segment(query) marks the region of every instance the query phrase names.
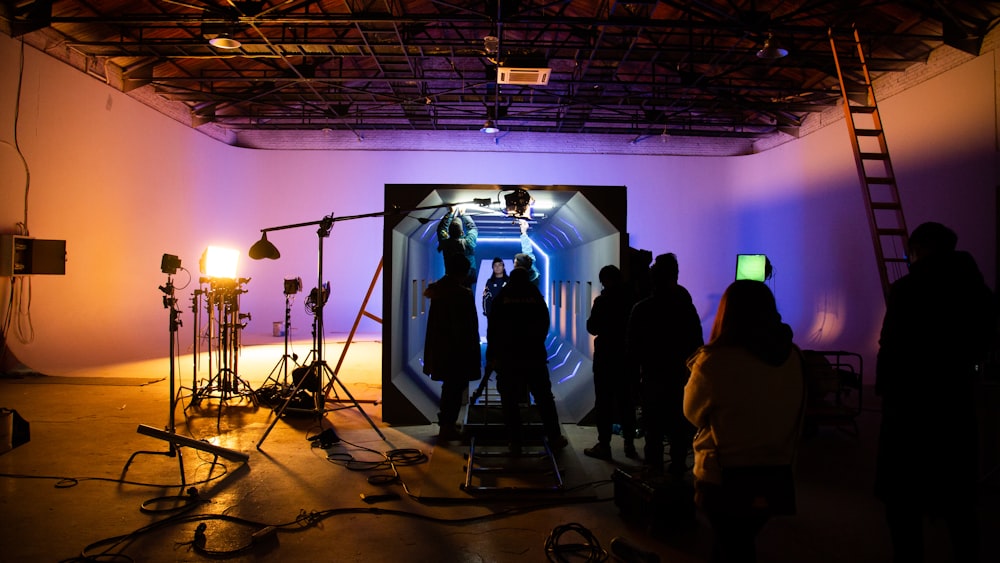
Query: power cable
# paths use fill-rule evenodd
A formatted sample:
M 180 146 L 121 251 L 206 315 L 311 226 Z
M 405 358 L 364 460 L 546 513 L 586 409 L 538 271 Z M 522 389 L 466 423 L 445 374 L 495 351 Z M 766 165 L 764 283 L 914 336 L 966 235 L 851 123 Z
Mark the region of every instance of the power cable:
M 609 554 L 600 544 L 599 540 L 593 535 L 591 531 L 582 525 L 574 522 L 555 527 L 546 539 L 545 546 L 546 560 L 554 562 L 603 562 L 608 560 Z M 579 538 L 575 543 L 564 543 L 563 537 L 572 534 Z

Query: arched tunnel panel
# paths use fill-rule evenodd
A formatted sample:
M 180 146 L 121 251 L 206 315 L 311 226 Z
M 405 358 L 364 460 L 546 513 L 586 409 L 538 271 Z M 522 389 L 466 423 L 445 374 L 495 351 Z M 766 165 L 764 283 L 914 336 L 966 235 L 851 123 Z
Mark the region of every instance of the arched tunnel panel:
M 452 203 L 464 207 L 480 229 L 475 258 L 480 271 L 476 291 L 477 307 L 481 313 L 481 293 L 494 256 L 501 257 L 510 272 L 514 254 L 521 251 L 518 221 L 506 214 L 503 195 L 518 189 L 526 190 L 535 201 L 529 232 L 541 277 L 540 287 L 549 306 L 551 325 L 548 341 L 550 377 L 562 422 L 580 421 L 593 407 L 592 360 L 592 338 L 585 330 L 592 300 L 600 291 L 596 273 L 607 264 L 619 265 L 627 247 L 625 187 L 455 185 L 445 186 L 409 185 L 386 185 L 386 209 L 397 211 L 386 215 L 384 246 L 390 259 L 385 265 L 383 327 L 383 420 L 393 425 L 426 424 L 435 421 L 441 386 L 422 372 L 423 343 L 429 300 L 422 296 L 426 286 L 444 274 L 443 262 L 437 250 L 436 228 Z M 480 333 L 485 346 L 486 318 L 480 314 Z

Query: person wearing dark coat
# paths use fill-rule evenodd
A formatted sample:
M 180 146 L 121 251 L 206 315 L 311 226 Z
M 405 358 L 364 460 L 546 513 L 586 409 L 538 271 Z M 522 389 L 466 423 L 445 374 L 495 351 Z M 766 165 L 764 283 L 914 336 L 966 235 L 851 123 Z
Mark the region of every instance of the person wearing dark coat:
M 423 362 L 423 372 L 442 384 L 438 418 L 440 429 L 439 437 L 448 440 L 460 438 L 460 430 L 457 423 L 464 393 L 470 381 L 478 380 L 481 376 L 481 352 L 479 339 L 478 316 L 472 291 L 463 284 L 469 265 L 468 260 L 463 255 L 450 255 L 445 258 L 446 266 L 445 276 L 427 287 L 423 295 L 431 300 L 427 318 Z
M 883 502 L 896 562 L 920 562 L 923 557 L 923 518 L 944 518 L 949 528 L 956 562 L 978 562 L 979 543 L 977 508 L 978 448 L 976 408 L 977 363 L 982 362 L 995 338 L 996 312 L 992 294 L 971 254 L 955 250 L 958 235 L 944 225 L 932 222 L 919 225 L 908 238 L 910 272 L 891 284 L 879 342 L 876 369 L 876 393 L 882 398 L 882 416 L 876 463 L 875 494 Z
M 669 253 L 658 255 L 650 269 L 651 296 L 638 302 L 632 310 L 627 329 L 627 354 L 639 366 L 642 413 L 642 426 L 645 435 L 644 464 L 651 473 L 658 474 L 664 471 L 664 438 L 668 439 L 670 460 L 669 473 L 679 475 L 687 471 L 686 458 L 691 449 L 695 429 L 683 414 L 684 389 L 690 374 L 686 361 L 704 342 L 700 319 L 688 290 L 677 283 L 679 271 L 676 255 Z
M 486 280 L 482 298 L 482 314 L 486 316 L 488 321 L 494 298 L 498 295 L 501 289 L 505 286 L 509 279 L 503 259 L 498 256 L 493 258 L 492 264 L 493 274 Z M 487 389 L 490 377 L 494 370 L 492 365 L 488 362 L 486 362 L 482 379 L 478 387 L 473 393 L 470 399 L 473 403 L 479 399 Z
M 474 220 L 460 208 L 452 207 L 442 218 L 437 228 L 438 250 L 446 258 L 451 255 L 462 255 L 469 261 L 469 268 L 462 283 L 474 291 L 478 276 L 478 270 L 475 258 L 475 252 L 478 240 L 478 228 Z
M 584 449 L 584 455 L 607 460 L 612 458 L 611 450 L 612 426 L 616 422 L 621 425 L 625 454 L 629 459 L 638 457 L 634 442 L 636 426 L 635 410 L 638 393 L 638 369 L 626 354 L 626 333 L 630 314 L 635 301 L 629 286 L 625 284 L 621 270 L 615 265 L 606 265 L 599 272 L 599 280 L 603 287 L 601 293 L 595 298 L 586 326 L 588 332 L 594 336 L 593 373 L 595 400 L 594 410 L 598 441 L 593 447 Z
M 508 282 L 494 299 L 488 321 L 486 361 L 497 372 L 497 385 L 501 400 L 501 409 L 512 453 L 519 453 L 523 440 L 520 404 L 526 388 L 534 401 L 550 448 L 559 449 L 567 445 L 567 439 L 562 434 L 553 396 L 547 362 L 548 354 L 545 343 L 548 334 L 550 320 L 548 308 L 540 291 L 530 280 L 528 269 L 517 267 L 510 273 Z
M 498 256 L 493 258 L 492 263 L 493 274 L 486 280 L 482 298 L 482 311 L 483 315 L 488 317 L 490 312 L 493 300 L 498 293 L 506 284 L 509 278 L 503 259 Z

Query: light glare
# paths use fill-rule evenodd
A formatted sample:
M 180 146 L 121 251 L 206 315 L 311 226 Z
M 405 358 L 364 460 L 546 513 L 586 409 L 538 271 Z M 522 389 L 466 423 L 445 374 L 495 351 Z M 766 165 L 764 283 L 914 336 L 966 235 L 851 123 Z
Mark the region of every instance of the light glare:
M 239 254 L 239 250 L 215 246 L 207 247 L 203 256 L 204 268 L 204 273 L 210 277 L 235 279 Z

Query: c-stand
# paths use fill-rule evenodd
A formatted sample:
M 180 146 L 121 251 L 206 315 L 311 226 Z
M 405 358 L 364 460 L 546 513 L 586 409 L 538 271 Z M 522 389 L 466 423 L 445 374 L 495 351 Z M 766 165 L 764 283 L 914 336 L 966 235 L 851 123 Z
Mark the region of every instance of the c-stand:
M 285 229 L 318 224 L 318 267 L 314 316 L 312 361 L 305 373 L 293 387 L 288 396 L 275 412 L 275 417 L 258 442 L 256 447 L 259 449 L 292 400 L 306 384 L 317 386 L 313 395 L 314 401 L 314 413 L 321 418 L 325 413 L 326 396 L 319 391 L 326 389 L 322 382 L 329 380 L 331 386 L 336 381 L 352 403 L 351 407 L 356 408 L 384 441 L 384 435 L 327 364 L 323 356 L 324 333 L 324 307 L 329 294 L 329 284 L 324 284 L 323 267 L 324 253 L 323 249 L 324 239 L 328 237 L 335 219 L 332 214 L 318 221 L 297 224 L 274 228 L 269 230 Z M 255 254 L 253 247 L 250 254 L 253 259 Z M 342 217 L 341 220 L 360 217 Z M 266 242 L 266 231 L 262 241 Z
M 255 405 L 256 397 L 250 386 L 237 374 L 240 343 L 240 333 L 243 327 L 242 320 L 249 315 L 239 314 L 239 296 L 246 291 L 242 287 L 249 279 L 207 278 L 211 288 L 208 292 L 207 304 L 209 311 L 209 334 L 214 329 L 217 333 L 217 347 L 219 370 L 214 374 L 199 388 L 194 389 L 190 405 L 195 407 L 205 398 L 219 398 L 223 404 L 233 397 L 248 397 Z M 215 311 L 218 315 L 215 327 L 211 326 Z
M 342 354 L 336 370 L 331 370 L 324 359 L 323 352 L 323 311 L 326 298 L 322 294 L 325 285 L 323 275 L 323 240 L 329 236 L 333 223 L 338 221 L 372 217 L 383 217 L 391 212 L 377 212 L 359 215 L 335 217 L 331 214 L 321 220 L 261 229 L 262 238 L 249 249 L 249 258 L 257 260 L 265 258 L 272 259 L 280 259 L 280 252 L 267 239 L 267 233 L 272 231 L 318 225 L 318 276 L 316 290 L 318 298 L 314 320 L 312 362 L 305 373 L 299 380 L 281 406 L 275 412 L 276 416 L 257 443 L 258 450 L 263 442 L 287 408 L 291 401 L 306 384 L 315 385 L 322 391 L 314 393 L 314 412 L 321 417 L 326 412 L 325 405 L 327 401 L 350 403 L 345 408 L 356 408 L 384 441 L 385 437 L 368 415 L 339 379 L 337 373 L 340 368 L 344 358 Z M 406 213 L 420 210 L 454 206 L 459 204 L 453 203 L 441 204 L 415 208 L 407 210 L 395 209 L 390 213 Z M 349 399 L 328 399 L 329 392 L 335 391 L 335 383 Z M 351 333 L 351 338 L 364 311 L 364 305 Z M 466 203 L 489 204 L 489 200 L 474 200 Z M 377 272 L 369 291 L 369 297 L 378 277 Z M 323 385 L 324 375 L 329 378 L 327 383 Z M 377 270 L 381 271 L 381 261 Z
M 259 401 L 274 407 L 272 403 L 281 398 L 285 398 L 285 394 L 289 389 L 288 377 L 289 367 L 289 360 L 298 368 L 297 355 L 289 353 L 291 324 L 291 300 L 293 295 L 301 290 L 301 279 L 295 278 L 297 280 L 286 280 L 284 295 L 285 296 L 284 341 L 284 354 L 271 371 L 256 393 Z M 294 284 L 289 284 L 290 281 L 298 282 Z M 281 373 L 281 381 L 277 380 Z
M 182 487 L 186 485 L 186 480 L 180 446 L 184 445 L 205 451 L 230 460 L 245 462 L 249 459 L 248 455 L 182 436 L 177 435 L 175 422 L 176 398 L 174 393 L 176 372 L 175 363 L 176 342 L 178 329 L 182 324 L 175 294 L 172 276 L 180 266 L 180 260 L 175 256 L 164 254 L 161 265 L 162 271 L 168 275 L 166 284 L 158 288 L 164 293 L 162 305 L 170 310 L 169 321 L 169 376 L 168 425 L 164 431 L 145 425 L 140 424 L 137 429 L 138 433 L 167 441 L 170 447 L 167 452 L 144 451 L 135 451 L 128 459 L 122 470 L 123 479 L 134 458 L 141 454 L 176 456 L 178 460 Z

